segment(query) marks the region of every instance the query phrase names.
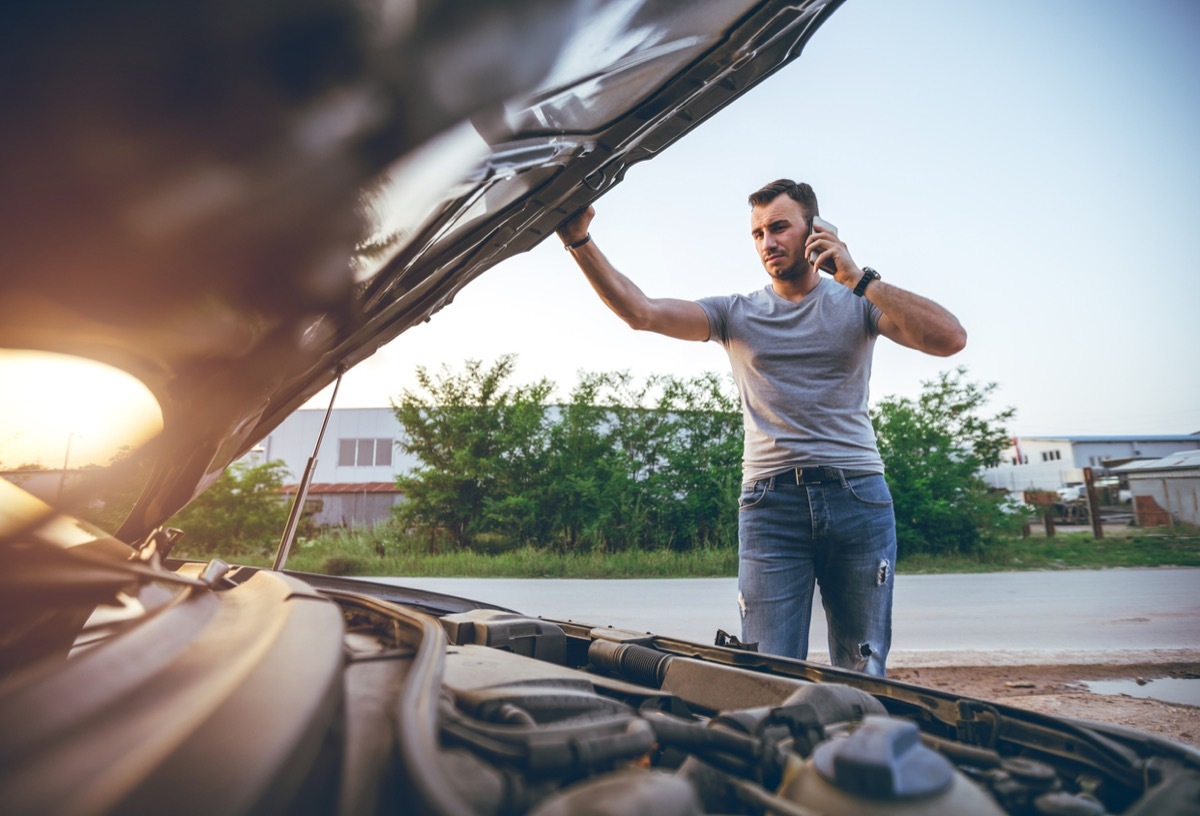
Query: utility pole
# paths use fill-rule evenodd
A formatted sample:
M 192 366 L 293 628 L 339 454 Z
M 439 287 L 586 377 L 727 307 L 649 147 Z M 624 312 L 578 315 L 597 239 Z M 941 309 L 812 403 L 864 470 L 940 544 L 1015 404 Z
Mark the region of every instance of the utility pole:
M 66 442 L 66 446 L 60 481 L 58 488 L 57 503 L 61 506 L 69 460 L 72 439 L 75 434 L 73 431 L 68 433 Z

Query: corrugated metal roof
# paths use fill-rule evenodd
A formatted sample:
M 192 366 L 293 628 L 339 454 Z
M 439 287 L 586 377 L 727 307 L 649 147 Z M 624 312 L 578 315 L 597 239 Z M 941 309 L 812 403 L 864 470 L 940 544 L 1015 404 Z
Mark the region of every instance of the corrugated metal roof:
M 1167 435 L 1098 435 L 1092 436 L 1068 435 L 1018 435 L 1017 438 L 1021 440 L 1036 440 L 1082 442 L 1164 442 L 1171 441 L 1200 443 L 1200 434 L 1191 434 Z
M 387 493 L 399 493 L 403 492 L 392 482 L 363 482 L 359 483 L 312 483 L 308 490 L 308 495 L 321 494 Z M 284 486 L 281 491 L 286 494 L 291 494 L 296 492 L 298 485 L 294 484 Z
M 1137 461 L 1111 469 L 1115 472 L 1127 473 L 1133 475 L 1138 472 L 1161 471 L 1171 471 L 1195 469 L 1200 470 L 1200 450 L 1188 450 L 1175 453 L 1159 459 Z

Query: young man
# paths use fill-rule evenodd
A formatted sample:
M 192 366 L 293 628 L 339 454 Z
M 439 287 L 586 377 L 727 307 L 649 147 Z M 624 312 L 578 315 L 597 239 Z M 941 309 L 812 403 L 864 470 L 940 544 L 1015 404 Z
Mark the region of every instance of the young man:
M 603 301 L 632 327 L 687 340 L 720 342 L 726 348 L 741 398 L 745 430 L 742 491 L 739 503 L 739 597 L 743 640 L 764 652 L 806 659 L 814 582 L 819 583 L 829 625 L 829 648 L 834 665 L 883 676 L 891 637 L 891 615 L 896 539 L 892 504 L 868 414 L 868 386 L 874 342 L 878 335 L 932 355 L 949 356 L 964 348 L 967 335 L 955 317 L 938 304 L 883 281 L 873 269 L 857 266 L 841 239 L 812 220 L 820 211 L 811 186 L 782 178 L 751 194 L 751 235 L 771 283 L 755 293 L 689 301 L 648 297 L 606 259 L 588 233 L 595 209 L 589 208 L 561 225 L 558 234 Z M 817 266 L 835 265 L 833 277 L 822 277 Z

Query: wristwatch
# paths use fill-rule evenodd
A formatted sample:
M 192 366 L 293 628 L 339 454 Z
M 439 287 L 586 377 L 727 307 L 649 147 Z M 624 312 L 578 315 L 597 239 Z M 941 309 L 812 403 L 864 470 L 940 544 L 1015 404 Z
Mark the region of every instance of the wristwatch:
M 863 274 L 853 290 L 853 294 L 859 297 L 863 296 L 868 285 L 875 280 L 880 279 L 881 275 L 877 271 L 870 267 L 863 267 Z

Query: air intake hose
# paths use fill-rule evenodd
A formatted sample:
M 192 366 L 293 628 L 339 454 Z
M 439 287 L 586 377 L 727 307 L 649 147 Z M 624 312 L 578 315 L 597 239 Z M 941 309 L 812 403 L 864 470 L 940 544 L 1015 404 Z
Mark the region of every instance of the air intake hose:
M 589 663 L 597 669 L 641 685 L 661 687 L 667 666 L 674 656 L 651 648 L 635 644 L 621 644 L 603 640 L 596 640 L 591 643 L 588 650 Z

